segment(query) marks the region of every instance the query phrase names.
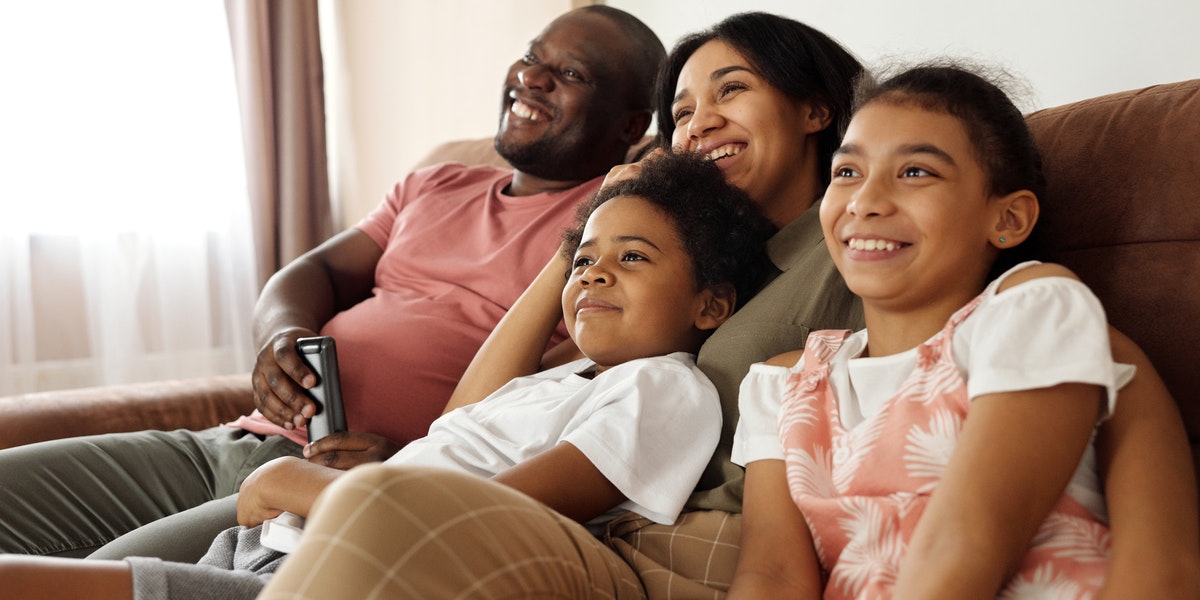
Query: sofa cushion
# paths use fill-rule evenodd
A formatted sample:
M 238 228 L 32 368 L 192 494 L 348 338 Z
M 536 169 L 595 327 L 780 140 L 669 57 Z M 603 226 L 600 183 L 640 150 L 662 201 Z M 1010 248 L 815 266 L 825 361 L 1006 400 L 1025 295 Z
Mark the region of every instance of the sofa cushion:
M 1049 260 L 1062 263 L 1076 272 L 1101 298 L 1112 324 L 1141 345 L 1161 374 L 1181 410 L 1193 445 L 1200 441 L 1200 369 L 1194 365 L 1200 353 L 1200 240 L 1200 79 L 1103 96 L 1033 113 L 1027 119 L 1042 152 L 1049 185 L 1035 236 Z

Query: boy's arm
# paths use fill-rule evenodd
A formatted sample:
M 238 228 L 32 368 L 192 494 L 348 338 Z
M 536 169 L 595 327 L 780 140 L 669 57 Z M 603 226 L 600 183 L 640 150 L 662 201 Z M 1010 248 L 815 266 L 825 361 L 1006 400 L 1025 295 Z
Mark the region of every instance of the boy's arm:
M 1103 393 L 1099 387 L 1075 382 L 1037 390 L 986 395 L 975 398 L 957 445 L 942 478 L 916 528 L 900 568 L 895 591 L 895 598 L 992 598 L 1020 564 L 1036 531 L 1065 489 L 1089 441 Z
M 554 447 L 495 476 L 492 480 L 517 490 L 546 505 L 563 515 L 583 524 L 625 501 L 625 497 L 578 448 L 567 442 L 561 442 Z
M 443 412 L 478 402 L 514 378 L 529 375 L 541 370 L 545 347 L 562 317 L 561 298 L 569 262 L 559 252 L 549 262 L 501 320 L 475 355 L 455 389 Z M 561 348 L 557 346 L 548 353 L 547 357 L 569 352 L 575 346 L 571 345 Z M 560 357 L 557 362 L 568 362 Z
M 1113 416 L 1101 426 L 1097 440 L 1098 463 L 1104 482 L 1112 536 L 1112 558 L 1102 598 L 1155 597 L 1200 597 L 1200 525 L 1198 521 L 1196 484 L 1186 436 L 1176 405 L 1145 354 L 1127 337 L 1110 327 L 1114 361 L 1136 365 L 1137 372 L 1133 380 L 1120 391 Z
M 250 527 L 257 526 L 267 519 L 275 517 L 286 511 L 303 517 L 307 517 L 317 496 L 344 471 L 324 466 L 294 457 L 281 457 L 268 462 L 254 470 L 245 480 L 240 488 L 237 502 L 238 524 Z
M 747 464 L 744 485 L 742 523 L 739 555 L 728 598 L 820 598 L 822 594 L 819 564 L 808 527 L 800 511 L 792 499 L 787 486 L 785 464 L 782 460 L 758 460 Z

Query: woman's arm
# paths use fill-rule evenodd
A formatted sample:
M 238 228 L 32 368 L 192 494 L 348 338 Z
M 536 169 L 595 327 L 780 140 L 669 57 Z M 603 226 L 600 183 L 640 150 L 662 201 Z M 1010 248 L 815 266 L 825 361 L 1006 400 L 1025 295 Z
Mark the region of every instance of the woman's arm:
M 1100 429 L 1097 441 L 1098 466 L 1103 477 L 1111 527 L 1112 552 L 1108 578 L 1101 597 L 1110 598 L 1132 598 L 1200 597 L 1200 530 L 1196 484 L 1185 431 L 1176 405 L 1145 354 L 1126 336 L 1110 327 L 1114 361 L 1136 365 L 1137 372 L 1132 381 L 1120 390 L 1114 414 Z
M 758 460 L 747 464 L 744 485 L 742 525 L 739 555 L 728 598 L 732 600 L 739 598 L 820 598 L 822 593 L 819 564 L 808 527 L 800 511 L 792 499 L 787 486 L 785 464 L 782 460 Z
M 545 347 L 562 317 L 561 299 L 569 261 L 557 252 L 504 317 L 500 321 L 476 354 L 455 389 L 443 412 L 478 402 L 514 378 L 532 374 L 542 369 Z M 568 340 L 546 353 L 546 357 L 561 364 L 579 353 Z
M 1103 397 L 1101 387 L 1079 383 L 1070 383 L 1037 390 L 985 395 L 974 399 L 958 442 L 944 474 L 916 528 L 901 566 L 894 598 L 934 599 L 993 598 L 1020 564 L 1035 533 L 1068 484 L 1089 441 Z

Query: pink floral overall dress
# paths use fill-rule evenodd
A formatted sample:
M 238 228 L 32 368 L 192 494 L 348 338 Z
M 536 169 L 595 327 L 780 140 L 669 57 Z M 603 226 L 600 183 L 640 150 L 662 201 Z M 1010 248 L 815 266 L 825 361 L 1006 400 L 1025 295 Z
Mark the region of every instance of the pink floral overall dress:
M 803 370 L 789 375 L 779 422 L 790 492 L 808 522 L 826 581 L 825 598 L 890 598 L 902 556 L 922 513 L 947 464 L 968 411 L 966 385 L 952 357 L 953 331 L 980 305 L 981 295 L 955 313 L 942 331 L 918 348 L 916 369 L 880 411 L 849 431 L 842 426 L 837 401 L 828 382 L 829 362 L 851 332 L 847 331 L 812 332 L 805 345 Z M 1103 584 L 1109 548 L 1108 528 L 1072 497 L 1064 494 L 1039 530 L 1019 571 L 998 597 L 1089 598 Z

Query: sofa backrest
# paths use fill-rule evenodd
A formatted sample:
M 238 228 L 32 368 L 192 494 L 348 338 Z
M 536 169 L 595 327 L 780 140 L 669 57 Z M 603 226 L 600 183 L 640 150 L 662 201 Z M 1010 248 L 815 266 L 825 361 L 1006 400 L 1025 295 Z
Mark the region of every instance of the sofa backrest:
M 1200 456 L 1200 301 L 1200 79 L 1098 97 L 1030 114 L 1027 118 L 1043 157 L 1048 187 L 1036 233 L 1047 259 L 1067 265 L 1101 298 L 1111 323 L 1141 346 L 1164 379 L 1183 415 L 1194 457 Z
M 1026 117 L 1043 156 L 1048 188 L 1036 234 L 1047 260 L 1062 263 L 1076 272 L 1101 298 L 1112 324 L 1139 344 L 1159 370 L 1182 413 L 1195 458 L 1200 466 L 1200 211 L 1200 79 L 1098 97 L 1033 113 Z M 505 164 L 492 148 L 491 137 L 450 142 L 433 149 L 420 165 L 454 160 L 470 164 Z

